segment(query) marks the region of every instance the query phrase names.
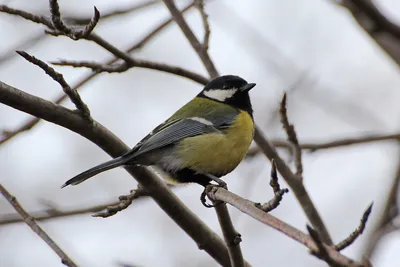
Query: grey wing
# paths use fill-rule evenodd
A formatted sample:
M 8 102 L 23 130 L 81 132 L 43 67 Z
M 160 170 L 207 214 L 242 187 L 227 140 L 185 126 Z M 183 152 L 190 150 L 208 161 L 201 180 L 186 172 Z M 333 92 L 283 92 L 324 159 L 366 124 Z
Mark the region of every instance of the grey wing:
M 199 121 L 191 119 L 184 119 L 182 120 L 178 120 L 172 123 L 168 126 L 158 132 L 157 132 L 142 142 L 140 148 L 136 151 L 135 156 L 137 156 L 156 149 L 164 147 L 168 145 L 173 144 L 185 138 L 207 133 L 220 131 L 211 123 L 206 123 Z

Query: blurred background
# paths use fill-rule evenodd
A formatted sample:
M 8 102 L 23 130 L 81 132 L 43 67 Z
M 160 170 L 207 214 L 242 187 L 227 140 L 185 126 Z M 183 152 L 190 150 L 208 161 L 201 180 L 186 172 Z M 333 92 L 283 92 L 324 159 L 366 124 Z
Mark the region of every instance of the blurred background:
M 285 139 L 278 112 L 279 102 L 285 90 L 288 94 L 288 113 L 290 121 L 295 125 L 300 142 L 319 143 L 350 137 L 360 137 L 370 134 L 390 134 L 399 132 L 400 96 L 399 62 L 387 55 L 375 41 L 357 22 L 348 9 L 328 0 L 276 1 L 210 0 L 205 3 L 211 27 L 210 54 L 221 74 L 236 74 L 258 85 L 251 93 L 256 122 L 271 140 Z M 356 228 L 365 209 L 373 200 L 374 208 L 365 232 L 344 254 L 359 260 L 367 251 L 374 266 L 393 266 L 399 262 L 400 237 L 395 218 L 390 232 L 376 242 L 374 238 L 394 182 L 399 179 L 400 145 L 396 140 L 385 141 L 303 152 L 304 181 L 310 195 L 322 216 L 335 242 L 339 242 Z M 116 201 L 120 195 L 129 193 L 138 184 L 122 169 L 110 171 L 78 186 L 60 190 L 60 185 L 76 174 L 110 158 L 101 149 L 75 133 L 46 122 L 40 122 L 37 126 L 0 145 L 0 181 L 31 214 L 48 209 L 73 210 Z M 106 219 L 93 218 L 90 213 L 47 220 L 40 223 L 48 234 L 81 266 L 117 266 L 123 264 L 134 266 L 217 266 L 216 262 L 204 252 L 149 198 L 136 200 L 128 209 Z M 134 68 L 119 74 L 101 74 L 80 88 L 80 94 L 89 107 L 94 118 L 132 147 L 151 130 L 200 91 L 202 86 L 188 79 L 152 70 Z M 15 54 L 14 50 L 24 50 L 46 62 L 61 59 L 103 61 L 113 57 L 96 44 L 83 40 L 75 42 L 67 38 L 44 35 L 44 27 L 0 12 L 0 80 L 29 93 L 50 100 L 57 99 L 62 93 L 62 89 L 41 70 Z M 255 266 L 327 266 L 310 254 L 305 247 L 230 207 L 235 227 L 242 235 L 242 248 L 245 259 Z M 6 200 L 0 197 L 0 266 L 63 266 L 56 254 L 23 223 L 1 223 L 15 213 Z M 120 49 L 127 49 L 171 16 L 162 2 L 152 2 L 127 13 L 100 20 L 95 32 Z M 133 57 L 177 65 L 207 76 L 205 69 L 177 25 L 172 23 L 144 47 L 134 52 Z M 269 185 L 270 162 L 263 155 L 256 153 L 225 178 L 231 191 L 256 202 L 265 202 L 274 195 Z M 125 10 L 148 2 L 144 0 L 86 0 L 59 0 L 61 14 L 69 18 L 91 18 L 94 4 L 103 15 L 118 10 Z M 173 189 L 177 196 L 216 232 L 220 233 L 215 211 L 202 206 L 198 198 L 203 188 L 195 184 Z M 272 214 L 304 231 L 307 221 L 294 195 L 290 192 Z M 0 104 L 0 131 L 14 130 L 32 117 Z M 41 15 L 49 15 L 48 1 L 4 0 L 0 3 Z M 400 26 L 400 2 L 393 0 L 375 0 L 374 3 L 387 18 Z M 56 67 L 71 85 L 77 84 L 91 70 Z M 193 8 L 184 15 L 201 40 L 203 33 L 202 20 L 197 10 Z M 280 150 L 286 161 L 291 162 L 291 154 Z M 176 1 L 181 8 L 190 2 Z M 74 108 L 68 99 L 61 104 Z

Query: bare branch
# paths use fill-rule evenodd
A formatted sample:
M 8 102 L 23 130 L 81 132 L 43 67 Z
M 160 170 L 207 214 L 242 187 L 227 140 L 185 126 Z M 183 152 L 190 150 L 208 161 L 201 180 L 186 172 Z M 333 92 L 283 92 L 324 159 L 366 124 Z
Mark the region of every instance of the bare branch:
M 94 29 L 98 22 L 100 17 L 100 14 L 96 7 L 94 7 L 94 15 L 90 21 L 84 28 L 85 29 L 74 29 L 65 25 L 61 18 L 61 15 L 59 9 L 58 1 L 56 0 L 51 0 L 49 1 L 50 7 L 51 19 L 53 27 L 55 30 L 60 32 L 74 40 L 79 40 L 79 39 L 88 37 Z
M 92 69 L 94 71 L 98 72 L 119 73 L 123 72 L 133 67 L 143 68 L 157 70 L 176 75 L 190 79 L 199 83 L 207 83 L 208 79 L 198 74 L 182 68 L 172 65 L 136 59 L 129 62 L 118 64 L 111 65 L 103 64 L 95 62 L 84 61 L 80 61 L 60 60 L 56 62 L 51 62 L 52 64 L 60 66 L 71 66 L 75 68 L 83 67 Z
M 210 27 L 208 19 L 208 16 L 205 11 L 205 7 L 204 0 L 195 0 L 195 4 L 201 15 L 203 23 L 204 29 L 204 36 L 202 46 L 203 50 L 207 51 L 209 47 L 209 42 L 210 36 L 211 30 L 210 32 Z
M 283 96 L 280 106 L 280 110 L 281 120 L 283 127 L 287 135 L 288 139 L 288 140 L 293 146 L 295 158 L 296 172 L 296 176 L 300 179 L 302 179 L 303 168 L 302 163 L 302 155 L 301 148 L 298 141 L 297 135 L 296 133 L 293 125 L 289 123 L 287 114 L 286 101 L 286 92 Z
M 382 141 L 395 141 L 400 139 L 400 133 L 396 133 L 392 134 L 380 134 L 355 137 L 344 138 L 325 142 L 305 142 L 299 144 L 302 150 L 309 150 L 310 152 L 314 152 L 318 150 L 337 148 L 339 147 L 355 145 L 377 142 Z M 290 148 L 293 146 L 289 142 L 282 140 L 270 140 L 274 147 L 279 148 Z M 257 155 L 262 152 L 258 146 L 248 151 L 247 156 L 252 157 Z
M 181 12 L 177 8 L 173 0 L 164 0 L 165 5 L 166 5 L 174 19 L 190 43 L 194 50 L 195 50 L 202 61 L 211 78 L 219 76 L 215 66 L 208 54 L 208 53 L 203 47 L 196 37 L 191 29 L 185 20 Z
M 207 190 L 207 196 L 214 201 L 222 201 L 231 205 L 262 223 L 275 229 L 301 244 L 304 245 L 312 251 L 317 251 L 317 246 L 311 237 L 277 218 L 272 215 L 261 210 L 254 205 L 254 202 L 244 199 L 237 195 L 221 187 L 213 186 Z M 330 246 L 323 244 L 324 247 L 328 254 L 330 259 L 347 267 L 360 267 L 365 265 L 354 261 L 341 254 Z
M 233 224 L 227 207 L 225 203 L 218 201 L 213 201 L 213 203 L 218 219 L 224 238 L 225 242 L 227 246 L 231 264 L 232 267 L 239 267 L 237 266 L 244 267 L 245 264 L 240 246 L 240 242 L 242 241 L 241 236 L 235 229 Z M 210 188 L 213 186 L 206 188 L 206 192 Z
M 269 212 L 278 207 L 281 201 L 284 194 L 289 192 L 289 190 L 285 188 L 284 189 L 280 189 L 280 185 L 279 185 L 276 167 L 275 161 L 273 159 L 271 162 L 272 167 L 271 170 L 270 181 L 270 185 L 272 188 L 274 193 L 274 197 L 269 201 L 261 205 L 262 204 L 257 204 L 256 206 L 265 212 Z
M 150 41 L 160 32 L 168 26 L 173 21 L 172 18 L 166 20 L 156 27 L 151 31 L 142 39 L 138 42 L 136 42 L 125 52 L 130 53 L 141 48 Z M 40 120 L 40 118 L 32 118 L 27 122 L 14 130 L 3 130 L 3 136 L 0 140 L 0 145 L 10 140 L 14 137 L 23 132 L 32 129 Z M 72 87 L 73 89 L 77 90 L 84 85 L 93 78 L 97 76 L 98 73 L 93 73 L 88 75 L 81 79 L 82 80 Z M 66 98 L 67 94 L 63 94 L 53 102 L 59 104 Z M 108 61 L 103 65 L 109 65 L 117 62 L 120 58 L 115 58 Z M 195 5 L 193 3 L 183 8 L 182 13 L 186 12 Z M 205 77 L 201 84 L 207 83 L 207 79 Z
M 365 32 L 370 35 L 381 48 L 400 66 L 400 26 L 396 24 L 385 16 L 374 3 L 374 1 L 368 0 L 344 0 L 339 3 L 349 10 L 356 21 Z
M 376 225 L 375 225 L 371 235 L 368 239 L 368 241 L 365 246 L 363 256 L 367 259 L 371 259 L 376 248 L 376 247 L 381 239 L 388 234 L 399 229 L 399 226 L 394 222 L 395 218 L 399 216 L 399 208 L 398 204 L 400 179 L 400 162 L 398 158 L 397 169 L 394 174 L 393 180 L 386 198 L 383 210 L 381 213 L 380 218 Z M 400 138 L 398 141 L 398 146 L 400 143 Z
M 173 66 L 166 64 L 142 60 L 137 60 L 133 58 L 127 53 L 120 50 L 99 36 L 93 33 L 79 37 L 94 42 L 108 51 L 114 55 L 118 58 L 123 59 L 128 65 L 133 66 L 144 68 L 157 70 L 166 72 L 191 79 L 198 83 L 205 84 L 208 82 L 208 79 L 200 75 L 179 67 Z M 55 29 L 54 28 L 50 20 L 45 17 L 41 16 L 36 16 L 32 14 L 22 11 L 14 9 L 9 8 L 4 6 L 0 6 L 0 12 L 3 12 L 14 15 L 17 15 L 34 22 L 43 24 L 47 26 L 51 29 Z M 46 32 L 56 36 L 64 36 L 65 34 L 59 31 L 48 31 Z
M 0 12 L 6 13 L 12 15 L 18 16 L 30 21 L 40 24 L 42 24 L 50 28 L 53 28 L 53 26 L 50 20 L 49 20 L 44 16 L 38 16 L 25 11 L 11 8 L 5 5 L 0 5 Z
M 373 203 L 371 203 L 364 213 L 362 217 L 359 225 L 355 231 L 351 233 L 348 237 L 339 243 L 334 246 L 334 249 L 337 249 L 335 250 L 340 251 L 351 245 L 363 232 L 365 228 L 370 214 L 372 210 Z
M 112 157 L 118 157 L 131 149 L 107 129 L 99 123 L 95 121 L 91 124 L 74 112 L 68 109 L 38 97 L 25 93 L 0 81 L 0 102 L 23 112 L 33 115 L 71 130 L 86 138 L 100 147 Z M 162 209 L 203 249 L 221 265 L 228 266 L 230 262 L 227 248 L 222 240 L 211 230 L 189 209 L 178 199 L 158 176 L 147 168 L 136 166 L 129 166 L 125 168 L 145 189 Z
M 39 66 L 48 75 L 54 80 L 60 84 L 65 94 L 67 94 L 75 106 L 85 119 L 91 121 L 92 119 L 90 115 L 90 111 L 86 104 L 83 102 L 77 90 L 71 88 L 65 80 L 62 74 L 59 73 L 42 61 L 34 57 L 23 51 L 15 51 L 20 55 L 28 61 L 35 65 Z
M 260 148 L 270 161 L 274 160 L 278 170 L 295 195 L 307 217 L 310 222 L 320 235 L 323 241 L 328 245 L 332 245 L 333 243 L 331 238 L 322 219 L 317 210 L 301 180 L 294 174 L 279 155 L 269 140 L 263 134 L 261 130 L 256 126 L 255 134 L 254 139 Z
M 279 156 L 273 147 L 263 135 L 260 129 L 256 125 L 254 140 L 261 148 L 264 153 L 270 160 L 275 159 L 278 169 L 295 194 L 301 205 L 307 217 L 315 229 L 317 229 L 326 244 L 331 245 L 333 244 L 332 240 L 320 216 L 300 179 L 295 175 L 291 171 L 284 161 Z M 210 76 L 211 77 L 215 77 L 219 75 L 212 61 L 207 52 L 203 50 L 198 40 L 184 19 L 182 15 L 176 7 L 173 0 L 164 0 L 164 2 L 173 17 L 198 55 L 202 61 Z
M 115 17 L 132 13 L 155 5 L 160 3 L 160 1 L 158 0 L 150 0 L 150 1 L 139 3 L 134 3 L 132 6 L 113 10 L 106 11 L 102 11 L 101 20 L 104 21 L 111 18 L 115 18 Z M 64 17 L 63 20 L 68 24 L 81 25 L 85 25 L 89 24 L 92 19 L 92 18 L 81 17 L 71 16 L 67 16 L 69 17 Z
M 127 208 L 132 204 L 133 200 L 143 196 L 149 196 L 148 192 L 142 187 L 140 186 L 139 185 L 137 189 L 131 190 L 130 194 L 126 195 L 123 195 L 119 197 L 119 201 L 115 204 L 107 206 L 105 211 L 99 212 L 95 214 L 91 215 L 94 217 L 99 217 L 106 218 L 112 216 L 121 211 Z
M 78 267 L 73 261 L 48 235 L 36 222 L 23 208 L 17 200 L 15 196 L 11 195 L 1 183 L 0 185 L 0 192 L 7 200 L 16 211 L 20 215 L 24 221 L 43 241 L 47 243 L 47 244 L 60 258 L 62 263 L 67 266 L 72 267 Z

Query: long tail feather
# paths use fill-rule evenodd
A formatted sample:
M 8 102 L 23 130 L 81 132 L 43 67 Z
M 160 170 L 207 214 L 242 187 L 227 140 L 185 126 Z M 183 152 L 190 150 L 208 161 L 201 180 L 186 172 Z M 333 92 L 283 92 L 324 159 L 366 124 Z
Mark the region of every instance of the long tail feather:
M 127 157 L 122 156 L 117 158 L 116 158 L 106 162 L 98 165 L 90 169 L 85 171 L 69 180 L 64 184 L 60 187 L 63 188 L 69 185 L 75 185 L 79 184 L 88 179 L 102 172 L 118 167 L 123 165 L 128 161 Z

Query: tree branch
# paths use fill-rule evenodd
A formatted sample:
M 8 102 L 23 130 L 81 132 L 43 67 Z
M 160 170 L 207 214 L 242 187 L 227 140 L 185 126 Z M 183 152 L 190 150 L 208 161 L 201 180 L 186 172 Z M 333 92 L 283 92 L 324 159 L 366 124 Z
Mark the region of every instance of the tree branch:
M 218 72 L 207 51 L 203 48 L 202 44 L 198 40 L 189 26 L 186 22 L 181 12 L 177 8 L 173 0 L 163 0 L 169 11 L 176 22 L 181 29 L 187 39 L 202 61 L 211 78 L 215 78 L 215 77 L 219 76 Z
M 333 243 L 327 230 L 320 216 L 301 181 L 293 174 L 289 168 L 276 152 L 272 146 L 263 135 L 258 127 L 256 125 L 254 140 L 268 158 L 271 162 L 273 158 L 276 161 L 278 169 L 295 194 L 307 217 L 315 229 L 319 232 L 325 243 L 332 245 Z M 220 76 L 206 50 L 205 52 L 200 43 L 186 22 L 182 15 L 176 7 L 173 0 L 163 0 L 169 11 L 196 52 L 202 61 L 210 76 L 211 77 Z
M 71 101 L 76 107 L 80 112 L 84 118 L 90 121 L 92 120 L 89 109 L 85 103 L 82 100 L 79 94 L 76 89 L 72 89 L 69 85 L 65 80 L 62 74 L 59 73 L 42 61 L 34 57 L 23 51 L 17 51 L 17 53 L 30 62 L 35 65 L 39 66 L 48 75 L 54 80 L 59 83 L 63 90 L 65 94 L 69 97 Z
M 7 200 L 13 207 L 22 218 L 27 225 L 59 256 L 63 264 L 70 267 L 78 267 L 69 256 L 60 248 L 42 228 L 36 223 L 35 219 L 30 216 L 23 208 L 17 200 L 15 196 L 11 195 L 1 183 L 0 186 L 0 192 Z
M 374 4 L 372 0 L 343 0 L 340 4 L 349 10 L 356 21 L 365 32 L 370 35 L 379 46 L 400 66 L 400 26 L 389 20 Z
M 50 5 L 51 21 L 54 29 L 69 37 L 74 40 L 78 40 L 82 38 L 85 38 L 89 36 L 96 26 L 100 18 L 100 14 L 96 7 L 94 7 L 94 15 L 87 25 L 82 29 L 75 29 L 65 25 L 61 18 L 61 15 L 59 9 L 58 0 L 49 0 Z
M 244 267 L 245 265 L 242 253 L 240 246 L 240 242 L 242 241 L 241 236 L 235 229 L 233 224 L 227 207 L 224 202 L 219 202 L 213 201 L 214 206 L 218 219 L 224 238 L 225 242 L 227 246 L 230 259 L 232 267 Z
M 362 217 L 359 225 L 356 230 L 351 233 L 348 237 L 339 243 L 334 246 L 334 249 L 337 249 L 335 250 L 340 251 L 351 245 L 363 232 L 364 231 L 370 214 L 372 210 L 373 203 L 371 203 L 364 213 Z
M 141 40 L 137 42 L 135 41 L 133 45 L 128 49 L 127 49 L 126 53 L 130 53 L 136 50 L 141 48 L 149 42 L 159 33 L 169 25 L 170 25 L 173 20 L 171 18 L 166 20 L 156 27 L 145 36 Z M 31 119 L 30 119 L 25 123 L 16 129 L 14 130 L 3 130 L 2 136 L 3 136 L 0 140 L 0 145 L 10 140 L 14 137 L 21 133 L 31 129 L 42 119 L 36 117 Z M 82 78 L 76 85 L 72 86 L 73 89 L 77 90 L 100 73 L 92 73 Z M 63 94 L 53 102 L 59 104 L 68 96 L 65 94 Z M 117 62 L 120 58 L 114 58 L 104 63 L 105 65 L 109 65 Z M 182 11 L 182 13 L 186 12 L 194 6 L 193 2 L 185 7 Z M 204 77 L 203 83 L 207 82 Z M 0 8 L 1 11 L 1 5 Z
M 12 87 L 0 81 L 0 102 L 23 112 L 33 115 L 66 128 L 81 135 L 97 145 L 111 156 L 116 157 L 126 153 L 130 149 L 120 139 L 99 123 L 95 121 L 90 125 L 80 116 L 74 112 L 51 102 L 29 94 Z M 125 169 L 139 182 L 162 209 L 197 243 L 199 247 L 203 249 L 220 264 L 226 266 L 230 266 L 229 255 L 227 249 L 223 241 L 213 232 L 189 209 L 173 194 L 166 184 L 162 181 L 152 172 L 146 168 L 137 166 L 130 166 Z
M 289 190 L 285 188 L 281 189 L 279 184 L 278 179 L 275 161 L 273 159 L 271 162 L 272 167 L 271 170 L 270 181 L 270 185 L 272 188 L 274 193 L 274 197 L 269 201 L 261 205 L 258 202 L 256 206 L 265 212 L 269 212 L 278 207 L 281 201 L 284 194 L 289 192 Z
M 237 195 L 221 187 L 215 186 L 208 186 L 207 195 L 212 201 L 221 201 L 226 202 L 264 224 L 269 226 L 275 229 L 301 244 L 304 245 L 312 251 L 317 251 L 318 249 L 312 238 L 299 230 L 282 221 L 270 214 L 263 211 L 255 206 L 254 202 L 244 199 Z M 326 250 L 330 258 L 336 262 L 348 267 L 358 267 L 365 266 L 361 263 L 355 262 L 340 253 L 331 247 L 324 244 L 322 245 Z

